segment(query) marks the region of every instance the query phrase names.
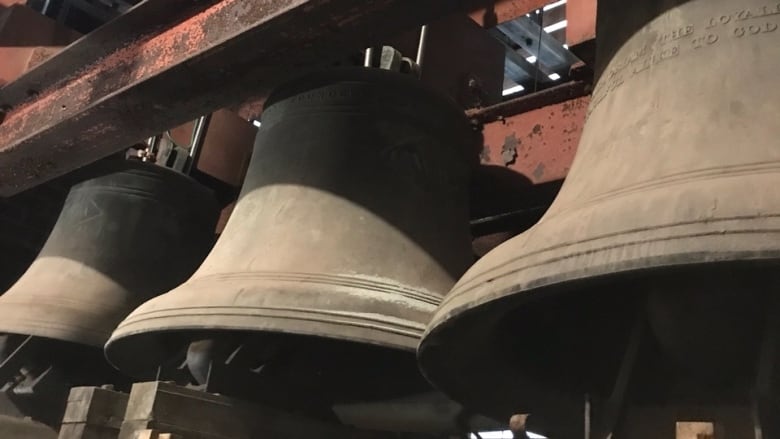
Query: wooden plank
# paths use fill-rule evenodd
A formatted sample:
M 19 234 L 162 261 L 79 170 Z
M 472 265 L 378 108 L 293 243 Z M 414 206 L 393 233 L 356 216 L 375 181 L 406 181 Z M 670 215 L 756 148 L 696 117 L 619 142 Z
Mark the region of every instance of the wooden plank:
M 245 439 L 268 438 L 367 439 L 395 439 L 394 435 L 356 430 L 337 424 L 330 424 L 224 396 L 206 393 L 163 382 L 136 383 L 131 391 L 126 414 L 118 439 L 135 439 L 137 432 L 151 430 L 178 435 L 185 439 Z

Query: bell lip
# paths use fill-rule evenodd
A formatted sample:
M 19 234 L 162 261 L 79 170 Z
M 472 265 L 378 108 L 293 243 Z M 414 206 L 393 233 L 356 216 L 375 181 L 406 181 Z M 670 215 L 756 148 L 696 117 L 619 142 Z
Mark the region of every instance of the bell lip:
M 467 312 L 472 312 L 480 306 L 510 297 L 522 295 L 526 297 L 550 293 L 562 289 L 576 288 L 578 284 L 598 279 L 642 273 L 668 267 L 678 267 L 682 268 L 724 263 L 740 263 L 780 261 L 780 247 L 776 250 L 754 251 L 749 250 L 716 252 L 708 251 L 681 253 L 673 255 L 661 255 L 621 261 L 613 264 L 605 264 L 575 271 L 568 271 L 550 276 L 534 278 L 520 286 L 505 287 L 487 294 L 478 293 L 484 284 L 476 284 L 469 288 L 459 288 L 459 281 L 434 314 L 423 336 L 423 340 L 443 326 L 447 325 L 458 316 Z M 513 277 L 513 273 L 509 272 L 491 278 L 489 283 Z M 480 266 L 478 261 L 463 278 L 467 277 L 470 272 L 479 270 Z M 479 298 L 468 300 L 462 296 L 478 294 Z
M 58 435 L 57 431 L 52 427 L 41 422 L 28 417 L 23 418 L 21 417 L 11 416 L 7 414 L 0 414 L 0 430 L 6 434 L 16 433 L 7 437 L 31 438 L 46 439 L 56 439 Z
M 147 301 L 124 319 L 117 327 L 105 345 L 106 356 L 109 362 L 119 369 L 132 375 L 141 376 L 149 364 L 157 364 L 163 360 L 164 349 L 155 349 L 180 336 L 186 338 L 186 332 L 261 332 L 325 338 L 334 340 L 372 345 L 394 350 L 406 351 L 413 355 L 427 322 L 442 296 L 401 285 L 384 283 L 381 278 L 374 278 L 306 273 L 276 273 L 256 272 L 225 274 L 196 277 L 167 293 Z M 392 303 L 387 299 L 404 300 L 397 314 L 383 314 L 369 311 L 374 307 Z M 207 300 L 211 297 L 207 292 L 216 289 L 227 291 L 222 298 L 223 306 L 215 306 Z M 132 357 L 126 353 L 143 351 L 143 346 L 152 347 L 151 361 L 147 361 Z
M 479 299 L 453 306 L 453 300 L 438 309 L 421 339 L 417 350 L 418 362 L 421 372 L 432 385 L 453 399 L 484 414 L 502 419 L 520 411 L 537 412 L 542 416 L 549 415 L 552 407 L 574 409 L 581 406 L 581 395 L 552 388 L 541 382 L 535 376 L 519 373 L 510 376 L 515 389 L 522 388 L 522 401 L 510 407 L 500 402 L 492 404 L 491 398 L 496 399 L 494 394 L 485 397 L 485 384 L 477 380 L 459 381 L 459 389 L 455 389 L 446 377 L 465 376 L 471 377 L 480 376 L 470 373 L 471 368 L 462 366 L 456 362 L 432 366 L 426 354 L 432 346 L 437 350 L 439 358 L 456 358 L 452 353 L 458 350 L 468 350 L 472 355 L 490 358 L 490 349 L 485 347 L 489 339 L 472 340 L 470 344 L 462 339 L 453 340 L 451 334 L 460 325 L 459 332 L 476 332 L 486 336 L 492 334 L 493 326 L 504 319 L 511 312 L 531 302 L 537 302 L 576 293 L 590 284 L 650 273 L 665 268 L 674 268 L 679 271 L 689 271 L 702 268 L 715 268 L 723 265 L 750 266 L 753 270 L 770 266 L 780 266 L 780 249 L 760 252 L 752 251 L 723 252 L 716 254 L 712 252 L 697 252 L 642 258 L 603 266 L 597 271 L 570 272 L 559 276 L 550 276 L 528 284 L 527 288 L 507 287 L 488 294 L 481 295 Z M 487 314 L 495 320 L 488 324 L 489 328 L 478 331 L 474 323 L 484 321 Z M 493 376 L 500 375 L 501 366 L 488 360 L 486 369 L 494 372 Z M 490 310 L 500 310 L 497 316 L 491 315 Z M 453 341 L 445 344 L 441 339 Z
M 277 327 L 263 330 L 238 326 L 205 326 L 193 324 L 179 326 L 169 331 L 150 332 L 146 330 L 127 331 L 118 335 L 114 333 L 105 344 L 104 349 L 105 357 L 108 363 L 118 370 L 130 376 L 140 379 L 154 378 L 155 365 L 163 363 L 151 361 L 144 364 L 137 361 L 126 361 L 121 358 L 128 358 L 127 354 L 118 355 L 117 351 L 132 352 L 143 352 L 143 346 L 148 347 L 166 337 L 172 337 L 189 332 L 200 332 L 211 331 L 222 334 L 229 333 L 243 333 L 252 332 L 326 339 L 341 342 L 363 344 L 399 352 L 405 352 L 413 356 L 419 337 L 409 337 L 409 343 L 399 343 L 395 344 L 378 342 L 376 338 L 351 336 L 344 334 L 339 334 L 337 330 L 344 325 L 332 325 L 327 334 L 319 332 Z M 270 321 L 273 319 L 264 319 Z
M 105 331 L 97 331 L 84 327 L 78 331 L 74 331 L 74 327 L 69 324 L 62 324 L 58 325 L 51 322 L 45 322 L 45 325 L 38 324 L 33 320 L 28 318 L 22 321 L 16 320 L 7 323 L 5 319 L 0 326 L 0 334 L 11 334 L 44 338 L 52 340 L 92 347 L 99 349 L 102 347 L 110 335 L 110 333 Z

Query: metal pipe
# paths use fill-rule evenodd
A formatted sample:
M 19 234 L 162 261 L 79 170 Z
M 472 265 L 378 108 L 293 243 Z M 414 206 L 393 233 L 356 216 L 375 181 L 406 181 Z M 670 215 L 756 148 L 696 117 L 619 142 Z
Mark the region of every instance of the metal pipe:
M 421 28 L 417 54 L 416 61 L 421 71 L 423 66 L 424 56 L 424 52 L 426 48 L 428 29 L 428 25 L 423 25 Z
M 584 398 L 584 439 L 591 439 L 591 420 L 592 422 L 591 405 L 590 396 L 586 394 Z
M 372 63 L 374 56 L 374 50 L 371 46 L 365 50 L 364 65 L 364 67 L 372 67 Z
M 51 0 L 45 0 L 45 2 L 41 10 L 41 14 L 45 16 L 47 13 L 49 9 Z
M 205 134 L 211 119 L 211 113 L 200 117 L 196 120 L 191 139 L 189 151 L 190 160 L 189 160 L 185 170 L 188 175 L 190 173 L 198 158 L 203 144 L 205 140 Z
M 156 149 L 158 138 L 157 136 L 152 136 L 147 139 L 146 142 L 147 147 L 142 158 L 143 161 L 154 160 L 156 157 Z

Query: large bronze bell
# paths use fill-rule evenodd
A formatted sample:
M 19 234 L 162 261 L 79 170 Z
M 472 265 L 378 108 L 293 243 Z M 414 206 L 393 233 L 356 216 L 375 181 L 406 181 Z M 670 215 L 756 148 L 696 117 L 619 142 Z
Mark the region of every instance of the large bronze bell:
M 636 363 L 639 387 L 632 392 L 648 399 L 680 393 L 694 399 L 718 391 L 744 398 L 753 381 L 766 319 L 776 317 L 777 276 L 780 259 L 780 129 L 780 92 L 774 85 L 780 63 L 780 6 L 777 2 L 710 0 L 645 0 L 628 3 L 617 0 L 598 1 L 598 82 L 579 149 L 568 177 L 552 207 L 534 227 L 486 255 L 462 277 L 437 312 L 419 348 L 419 360 L 425 376 L 455 399 L 506 420 L 511 413 L 531 412 L 530 421 L 548 414 L 570 414 L 580 420 L 586 393 L 596 400 L 610 396 L 636 322 L 648 322 L 641 357 Z
M 34 262 L 24 274 L 0 299 L 0 333 L 7 334 L 0 337 L 0 386 L 15 376 L 25 377 L 32 387 L 46 376 L 51 380 L 55 374 L 59 389 L 67 391 L 67 386 L 104 384 L 111 372 L 102 355 L 102 347 L 118 323 L 140 303 L 177 285 L 191 275 L 210 249 L 214 238 L 214 229 L 219 211 L 217 203 L 210 191 L 182 174 L 154 165 L 110 159 L 89 167 L 81 182 L 71 188 L 55 226 Z M 54 408 L 42 416 L 46 422 L 58 422 L 57 411 L 64 402 L 57 396 L 49 399 Z M 30 389 L 18 390 L 27 385 L 14 378 L 8 385 L 20 395 L 30 393 Z M 37 401 L 29 407 L 35 413 L 44 403 Z
M 412 354 L 430 316 L 443 296 L 472 261 L 467 212 L 468 175 L 476 160 L 476 135 L 459 109 L 415 80 L 393 72 L 360 68 L 335 70 L 297 80 L 277 90 L 267 101 L 249 170 L 238 203 L 220 239 L 202 266 L 187 283 L 140 306 L 118 326 L 106 347 L 107 358 L 121 370 L 139 377 L 152 377 L 171 354 L 186 351 L 189 369 L 196 380 L 219 392 L 247 392 L 249 397 L 271 396 L 272 404 L 291 397 L 293 404 L 361 399 L 403 394 L 411 387 L 425 387 Z M 214 382 L 227 379 L 236 385 L 227 390 Z M 239 369 L 257 378 L 257 387 Z M 305 397 L 295 393 L 305 387 Z

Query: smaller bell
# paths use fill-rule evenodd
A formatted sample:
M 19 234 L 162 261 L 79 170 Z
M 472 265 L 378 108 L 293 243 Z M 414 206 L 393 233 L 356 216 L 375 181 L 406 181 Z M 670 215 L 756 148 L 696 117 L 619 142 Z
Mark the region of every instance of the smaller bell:
M 214 229 L 219 211 L 215 198 L 207 189 L 184 175 L 155 165 L 112 159 L 90 166 L 71 189 L 52 232 L 35 260 L 24 274 L 0 299 L 0 383 L 19 411 L 54 426 L 60 421 L 69 388 L 76 385 L 100 385 L 120 379 L 103 358 L 102 347 L 119 321 L 140 303 L 175 286 L 187 278 L 204 258 L 213 243 Z
M 181 174 L 158 166 L 126 161 L 107 161 L 93 171 L 95 176 L 76 185 L 71 189 L 57 223 L 37 258 L 26 272 L 0 299 L 0 332 L 29 335 L 101 347 L 119 322 L 138 304 L 177 285 L 190 275 L 206 255 L 212 244 L 218 206 L 212 194 L 205 188 Z

